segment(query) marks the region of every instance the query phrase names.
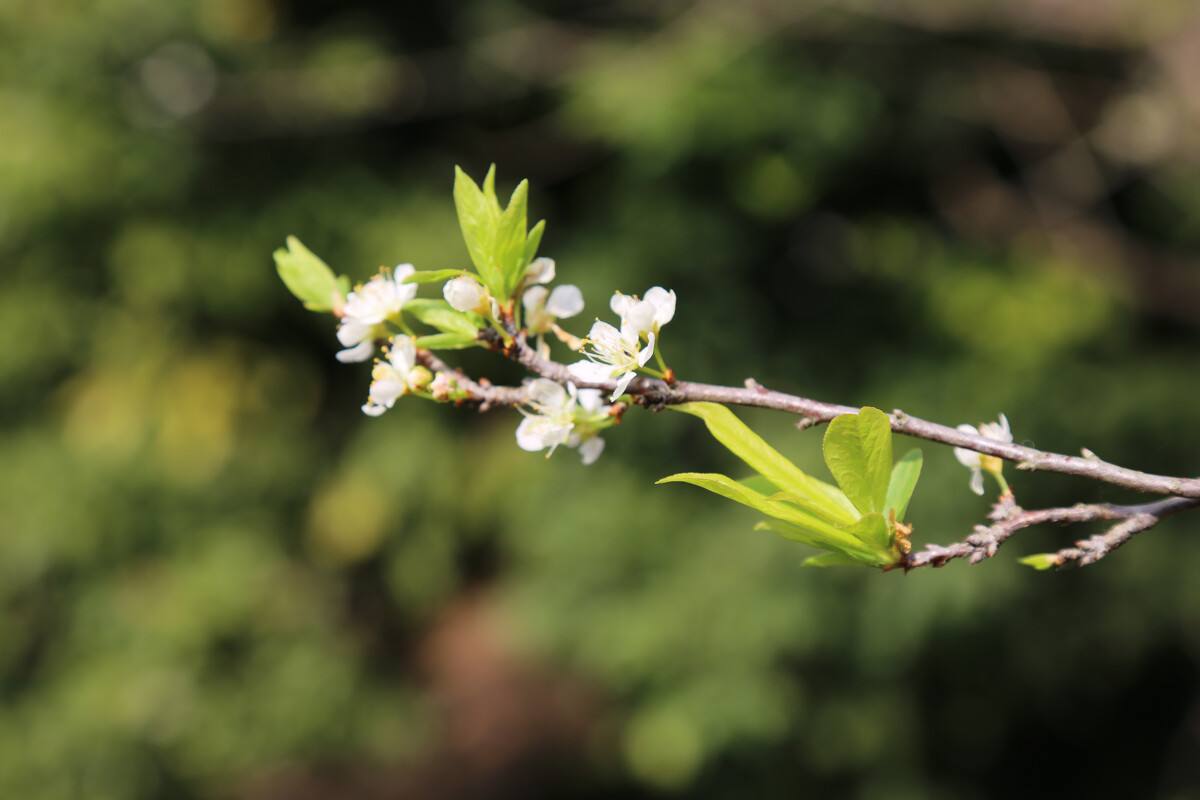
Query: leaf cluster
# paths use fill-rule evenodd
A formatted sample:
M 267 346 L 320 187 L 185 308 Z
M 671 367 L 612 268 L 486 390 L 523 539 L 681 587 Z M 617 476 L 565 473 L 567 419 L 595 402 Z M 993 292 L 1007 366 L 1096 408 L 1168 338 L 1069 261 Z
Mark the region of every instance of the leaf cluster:
M 724 405 L 701 402 L 678 405 L 671 409 L 701 418 L 714 438 L 754 470 L 755 475 L 740 482 L 720 473 L 679 473 L 660 479 L 658 483 L 689 483 L 759 511 L 768 517 L 754 526 L 826 552 L 806 559 L 806 566 L 855 565 L 885 567 L 899 563 L 906 546 L 908 528 L 902 523 L 921 471 L 922 452 L 914 448 L 893 464 L 891 427 L 886 413 L 868 406 L 856 414 L 841 415 L 830 423 L 823 441 L 824 457 L 837 486 L 810 476 L 768 444 Z

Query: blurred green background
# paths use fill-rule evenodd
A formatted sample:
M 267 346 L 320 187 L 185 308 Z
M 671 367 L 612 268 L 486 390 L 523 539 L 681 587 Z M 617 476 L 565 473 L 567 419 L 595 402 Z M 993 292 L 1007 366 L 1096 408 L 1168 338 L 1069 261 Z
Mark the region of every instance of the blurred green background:
M 904 574 L 799 569 L 805 549 L 749 530 L 756 516 L 693 490 L 651 484 L 669 471 L 737 469 L 695 420 L 630 412 L 593 468 L 566 451 L 548 461 L 514 446 L 515 412 L 478 415 L 408 399 L 378 421 L 360 414 L 370 368 L 336 364 L 332 319 L 305 313 L 276 279 L 269 254 L 291 233 L 357 279 L 402 260 L 432 269 L 466 264 L 449 193 L 456 162 L 478 176 L 494 160 L 503 192 L 530 177 L 534 217 L 550 220 L 543 247 L 589 302 L 574 328 L 580 334 L 614 289 L 675 288 L 680 306 L 663 345 L 681 376 L 716 382 L 758 381 L 823 399 L 896 408 L 955 424 L 1009 415 L 1018 441 L 1177 475 L 1200 471 L 1200 135 L 1200 16 L 1187 0 L 749 2 L 474 0 L 451 3 L 342 3 L 329 0 L 2 0 L 0 29 L 0 798 L 1012 797 L 1200 797 L 1200 548 L 1196 515 L 1175 518 L 1094 568 L 1046 576 L 1016 565 L 1016 556 L 1068 544 L 1082 529 L 1026 531 L 989 563 Z M 948 449 L 926 445 L 926 473 L 910 510 L 918 544 L 959 539 L 987 512 Z M 1012 485 L 1024 505 L 1131 499 L 1125 492 L 1060 476 L 1016 473 Z M 742 415 L 802 465 L 820 474 L 819 431 L 798 432 L 781 416 Z M 499 381 L 520 376 L 481 352 L 460 362 Z

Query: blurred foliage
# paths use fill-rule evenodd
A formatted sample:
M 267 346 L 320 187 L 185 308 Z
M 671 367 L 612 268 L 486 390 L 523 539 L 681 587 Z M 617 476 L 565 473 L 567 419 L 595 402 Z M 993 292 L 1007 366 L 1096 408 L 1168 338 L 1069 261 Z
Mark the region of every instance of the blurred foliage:
M 1192 3 L 921 0 L 838 5 L 755 2 L 339 4 L 299 0 L 9 0 L 0 4 L 0 367 L 0 797 L 42 798 L 626 796 L 675 792 L 693 796 L 1002 797 L 1016 795 L 1197 797 L 1200 708 L 1196 519 L 1182 516 L 1087 571 L 1037 576 L 1014 562 L 1077 533 L 1031 531 L 986 564 L 904 575 L 800 570 L 804 549 L 750 529 L 754 516 L 712 498 L 651 487 L 662 473 L 737 469 L 699 428 L 671 415 L 629 414 L 595 467 L 521 453 L 513 442 L 516 414 L 473 415 L 406 402 L 379 421 L 362 418 L 368 370 L 336 364 L 332 325 L 303 311 L 277 282 L 269 254 L 295 233 L 338 270 L 360 278 L 402 260 L 427 270 L 466 265 L 450 195 L 453 164 L 531 178 L 531 217 L 550 220 L 542 247 L 599 314 L 611 289 L 675 288 L 681 303 L 664 345 L 680 375 L 737 384 L 747 376 L 824 399 L 899 408 L 955 424 L 1009 415 L 1018 440 L 1065 452 L 1086 445 L 1111 460 L 1165 473 L 1196 474 L 1200 446 L 1200 321 L 1197 20 Z M 925 475 L 910 511 L 917 543 L 957 539 L 986 512 L 949 452 L 926 449 Z M 1119 492 L 1056 476 L 1016 474 L 1012 485 L 1026 505 L 1123 498 Z M 820 473 L 819 432 L 797 433 L 787 419 L 748 413 L 746 419 L 804 469 Z M 525 678 L 514 687 L 490 679 L 489 635 L 500 639 Z M 504 381 L 518 374 L 473 352 L 462 363 Z M 582 733 L 560 719 L 563 691 L 581 705 Z M 462 610 L 483 597 L 485 626 Z

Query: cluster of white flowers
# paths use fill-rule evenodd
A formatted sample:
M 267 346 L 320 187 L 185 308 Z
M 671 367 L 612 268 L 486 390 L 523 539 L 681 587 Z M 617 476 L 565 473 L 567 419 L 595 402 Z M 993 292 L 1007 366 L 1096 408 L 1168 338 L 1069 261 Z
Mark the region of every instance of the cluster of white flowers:
M 383 270 L 363 285 L 358 286 L 348 294 L 341 308 L 341 318 L 336 336 L 345 349 L 336 354 L 337 360 L 346 363 L 367 361 L 373 354 L 376 340 L 387 337 L 386 321 L 397 317 L 406 303 L 415 297 L 418 287 L 414 284 L 407 284 L 402 281 L 415 271 L 412 264 L 401 264 L 390 270 Z
M 549 288 L 557 271 L 553 259 L 542 257 L 531 262 L 517 290 L 524 313 L 524 330 L 537 338 L 539 352 L 549 355 L 545 334 L 552 332 L 575 348 L 583 341 L 588 359 L 570 366 L 570 371 L 582 380 L 596 382 L 617 381 L 610 401 L 620 398 L 635 375 L 655 355 L 660 330 L 675 316 L 676 294 L 657 286 L 649 289 L 643 299 L 615 292 L 609 306 L 620 319 L 620 327 L 596 320 L 586 340 L 578 340 L 558 327 L 559 321 L 580 314 L 585 306 L 580 288 L 567 284 Z M 417 340 L 411 335 L 392 335 L 395 328 L 409 331 L 402 317 L 404 306 L 416 297 L 417 284 L 403 282 L 416 271 L 411 264 L 402 264 L 381 272 L 352 291 L 338 307 L 340 319 L 337 336 L 344 348 L 336 354 L 340 362 L 362 362 L 373 356 L 378 341 L 388 340 L 374 366 L 364 414 L 379 417 L 407 393 L 443 402 L 453 399 L 459 390 L 452 376 L 442 371 L 435 375 L 417 363 Z M 584 465 L 595 462 L 605 447 L 600 432 L 614 423 L 613 406 L 606 404 L 601 391 L 539 378 L 526 383 L 526 402 L 518 409 L 524 417 L 516 431 L 517 444 L 526 451 L 553 451 L 560 446 L 578 449 Z M 443 285 L 443 298 L 456 311 L 481 315 L 493 325 L 505 322 L 500 303 L 475 276 L 464 273 L 450 279 Z M 663 374 L 646 367 L 650 374 Z
M 997 477 L 1003 489 L 1007 492 L 1007 486 L 1002 477 L 1002 463 L 1000 459 L 963 448 L 956 447 L 953 452 L 957 460 L 971 471 L 969 487 L 977 495 L 984 495 L 984 485 L 983 474 L 985 470 Z M 958 425 L 957 429 L 964 433 L 981 436 L 991 440 L 1003 443 L 1013 443 L 1013 438 L 1007 417 L 1000 413 L 997 423 L 984 423 L 977 427 L 967 424 Z
M 515 432 L 519 448 L 532 452 L 548 450 L 548 457 L 560 445 L 578 449 L 583 463 L 588 466 L 598 459 L 604 448 L 604 440 L 598 436 L 598 427 L 609 418 L 611 407 L 603 404 L 600 391 L 592 389 L 577 389 L 573 383 L 567 383 L 566 388 L 554 381 L 541 378 L 527 382 L 528 410 L 521 410 L 525 416 Z
M 586 340 L 586 359 L 570 365 L 569 371 L 582 381 L 599 382 L 616 379 L 616 385 L 610 399 L 614 401 L 623 394 L 639 368 L 643 368 L 654 354 L 659 330 L 673 319 L 676 305 L 675 292 L 652 286 L 643 299 L 616 292 L 610 302 L 610 309 L 620 317 L 620 329 L 599 319 L 594 323 Z

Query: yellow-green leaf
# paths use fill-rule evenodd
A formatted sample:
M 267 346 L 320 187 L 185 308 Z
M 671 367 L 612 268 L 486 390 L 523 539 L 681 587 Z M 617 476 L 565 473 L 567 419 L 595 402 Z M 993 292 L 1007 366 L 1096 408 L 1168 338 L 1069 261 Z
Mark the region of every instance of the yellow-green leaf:
M 908 452 L 893 465 L 885 505 L 887 509 L 895 509 L 895 520 L 902 523 L 921 472 L 923 460 L 922 451 L 917 447 Z
M 823 448 L 826 463 L 841 489 L 861 513 L 884 512 L 892 467 L 892 452 L 890 420 L 880 409 L 865 407 L 856 414 L 841 415 L 831 422 L 824 437 Z
M 1019 559 L 1019 563 L 1029 566 L 1037 570 L 1041 571 L 1053 569 L 1060 565 L 1058 557 L 1052 553 L 1043 553 L 1027 556 Z
M 719 403 L 695 402 L 668 407 L 673 410 L 689 414 L 703 420 L 710 433 L 730 451 L 812 514 L 843 527 L 853 524 L 860 515 L 848 498 L 835 487 L 808 475 L 768 444 L 727 408 Z
M 279 276 L 291 293 L 301 301 L 307 309 L 319 312 L 329 312 L 333 307 L 335 298 L 345 294 L 344 285 L 326 264 L 293 236 L 287 236 L 287 248 L 278 248 L 273 255 Z
M 660 479 L 657 484 L 680 482 L 694 485 L 754 509 L 774 518 L 802 528 L 815 537 L 813 546 L 847 548 L 854 550 L 866 550 L 853 535 L 791 503 L 777 501 L 765 496 L 726 476 L 718 473 L 680 473 Z

